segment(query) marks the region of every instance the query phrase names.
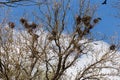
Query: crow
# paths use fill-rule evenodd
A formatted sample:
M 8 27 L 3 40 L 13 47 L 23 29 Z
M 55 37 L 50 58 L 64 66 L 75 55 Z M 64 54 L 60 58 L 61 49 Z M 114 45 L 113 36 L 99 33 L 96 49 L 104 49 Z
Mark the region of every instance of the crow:
M 113 44 L 108 48 L 111 50 L 115 50 L 116 47 L 115 44 Z
M 105 1 L 101 4 L 104 4 L 102 5 L 107 4 L 107 0 L 103 0 Z
M 10 22 L 8 23 L 9 27 L 13 29 L 15 26 L 16 25 L 12 22 Z

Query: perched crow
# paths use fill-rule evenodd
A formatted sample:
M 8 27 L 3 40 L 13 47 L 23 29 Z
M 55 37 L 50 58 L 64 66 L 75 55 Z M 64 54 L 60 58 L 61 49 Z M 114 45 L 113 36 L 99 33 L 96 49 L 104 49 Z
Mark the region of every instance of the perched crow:
M 108 48 L 111 50 L 115 50 L 116 46 L 113 44 Z
M 81 23 L 81 18 L 82 17 L 78 16 L 76 18 L 77 25 Z
M 107 4 L 107 0 L 103 0 L 105 1 L 101 4 L 104 4 L 102 5 Z
M 12 22 L 10 22 L 8 23 L 9 27 L 13 29 L 15 26 L 16 25 Z
M 29 28 L 34 29 L 37 27 L 37 24 L 33 23 L 29 25 Z
M 102 19 L 98 17 L 99 18 L 95 18 L 93 21 L 95 24 L 99 22 L 101 19 L 102 21 Z

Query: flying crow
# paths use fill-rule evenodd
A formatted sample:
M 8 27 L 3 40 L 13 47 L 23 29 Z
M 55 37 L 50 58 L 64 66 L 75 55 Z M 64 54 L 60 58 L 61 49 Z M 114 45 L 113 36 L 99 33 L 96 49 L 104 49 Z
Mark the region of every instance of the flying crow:
M 103 0 L 105 1 L 101 4 L 104 4 L 102 5 L 107 4 L 107 0 Z

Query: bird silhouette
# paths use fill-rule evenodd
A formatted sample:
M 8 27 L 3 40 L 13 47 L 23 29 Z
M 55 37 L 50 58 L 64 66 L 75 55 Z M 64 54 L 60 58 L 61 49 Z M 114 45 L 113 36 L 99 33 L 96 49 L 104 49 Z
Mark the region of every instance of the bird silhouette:
M 113 44 L 108 48 L 111 50 L 115 50 L 116 47 L 115 44 Z
M 82 17 L 78 16 L 76 18 L 77 25 L 81 23 L 81 18 Z
M 107 4 L 107 0 L 103 0 L 105 1 L 101 4 L 104 4 L 102 5 Z
M 12 22 L 10 22 L 8 23 L 9 27 L 13 29 L 15 26 L 16 25 Z

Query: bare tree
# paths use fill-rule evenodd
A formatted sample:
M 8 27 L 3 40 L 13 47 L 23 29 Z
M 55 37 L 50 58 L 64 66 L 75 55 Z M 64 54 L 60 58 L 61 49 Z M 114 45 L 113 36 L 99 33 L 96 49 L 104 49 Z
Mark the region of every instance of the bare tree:
M 36 18 L 40 20 L 40 24 L 36 24 L 35 22 L 29 23 L 29 20 L 28 20 L 23 17 L 20 20 L 21 23 L 25 30 L 26 31 L 22 31 L 18 30 L 18 31 L 14 30 L 15 25 L 13 22 L 9 22 L 7 27 L 3 28 L 1 25 L 0 34 L 1 32 L 0 39 L 0 44 L 1 42 L 0 51 L 0 77 L 1 79 L 10 80 L 60 80 L 70 80 L 70 78 L 70 77 L 74 76 L 74 74 L 68 77 L 68 73 L 66 73 L 73 69 L 71 69 L 72 67 L 77 70 L 75 77 L 71 79 L 75 80 L 88 80 L 90 79 L 95 80 L 106 79 L 106 80 L 111 76 L 119 76 L 119 55 L 116 54 L 117 50 L 117 46 L 113 44 L 104 51 L 105 50 L 102 51 L 98 49 L 93 48 L 92 41 L 93 43 L 93 39 L 90 38 L 91 30 L 96 26 L 94 25 L 98 24 L 101 19 L 102 18 L 96 17 L 94 15 L 96 8 L 96 4 L 95 6 L 91 5 L 90 0 L 76 0 L 75 3 L 76 6 L 72 6 L 74 5 L 74 0 L 60 0 L 56 1 L 52 0 L 50 1 L 46 1 L 46 3 L 42 5 L 44 6 L 39 5 L 40 15 L 40 16 L 35 15 Z M 84 56 L 84 55 L 88 56 L 89 63 L 84 63 L 87 64 L 83 66 L 82 69 L 76 69 L 78 67 L 77 63 L 83 59 L 85 59 L 80 56 Z M 104 69 L 107 70 L 109 69 L 110 73 L 106 73 L 102 72 Z

